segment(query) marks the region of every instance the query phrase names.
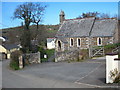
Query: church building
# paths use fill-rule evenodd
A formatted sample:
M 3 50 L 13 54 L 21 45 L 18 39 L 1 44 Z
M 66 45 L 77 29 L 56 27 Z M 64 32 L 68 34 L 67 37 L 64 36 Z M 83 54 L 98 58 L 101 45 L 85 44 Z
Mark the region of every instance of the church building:
M 55 59 L 56 63 L 58 61 L 67 60 L 67 56 L 68 57 L 76 51 L 80 51 L 82 49 L 89 49 L 91 45 L 92 46 L 101 46 L 116 43 L 118 42 L 118 29 L 117 24 L 118 24 L 116 19 L 97 19 L 94 17 L 78 19 L 65 19 L 65 15 L 64 11 L 61 11 L 59 16 L 60 18 L 60 26 L 58 31 L 55 37 L 56 38 L 55 47 Z

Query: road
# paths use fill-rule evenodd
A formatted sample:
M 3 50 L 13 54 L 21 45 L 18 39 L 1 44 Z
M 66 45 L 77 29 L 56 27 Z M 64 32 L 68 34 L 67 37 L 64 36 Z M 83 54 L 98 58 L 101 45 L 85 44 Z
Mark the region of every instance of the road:
M 76 62 L 72 63 L 62 62 L 55 63 L 51 62 L 39 64 L 35 64 L 27 66 L 24 69 L 16 71 L 13 71 L 8 68 L 9 61 L 3 61 L 3 74 L 2 81 L 3 88 L 87 88 L 110 87 L 114 84 L 110 85 L 106 85 L 105 82 L 105 59 L 93 59 L 95 60 L 90 60 L 83 62 Z M 112 87 L 116 87 L 116 84 L 115 86 Z
M 1 90 L 2 86 L 2 61 L 0 61 L 0 90 Z

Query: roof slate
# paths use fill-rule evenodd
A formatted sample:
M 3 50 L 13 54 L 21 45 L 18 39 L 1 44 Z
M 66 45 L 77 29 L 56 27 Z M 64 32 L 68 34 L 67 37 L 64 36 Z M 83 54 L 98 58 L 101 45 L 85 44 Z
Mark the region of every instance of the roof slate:
M 110 19 L 107 19 L 103 20 L 98 20 L 97 22 L 97 19 L 92 30 L 91 36 L 94 37 L 99 37 L 97 36 L 102 37 L 109 36 L 113 36 L 114 32 L 115 29 L 117 24 L 117 20 Z
M 2 45 L 8 50 L 16 48 L 19 48 L 19 46 L 15 44 L 5 44 L 7 45 Z
M 55 40 L 55 38 L 47 38 L 47 42 L 51 42 Z
M 91 35 L 92 37 L 101 36 L 112 36 L 115 29 L 117 20 L 110 19 L 102 20 L 96 20 L 95 19 L 95 18 L 93 17 L 91 18 L 85 18 L 81 19 L 69 20 L 64 21 L 60 28 L 59 29 L 56 35 L 56 37 L 84 37 L 89 36 L 90 31 L 92 26 L 92 24 L 93 26 L 92 30 Z M 94 21 L 95 20 L 95 22 L 95 24 Z M 93 22 L 94 24 L 94 26 L 93 24 Z

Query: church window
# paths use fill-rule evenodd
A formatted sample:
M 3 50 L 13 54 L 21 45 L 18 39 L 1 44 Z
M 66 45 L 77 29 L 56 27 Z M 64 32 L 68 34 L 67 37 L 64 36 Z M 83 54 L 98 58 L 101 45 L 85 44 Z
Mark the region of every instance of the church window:
M 73 46 L 73 38 L 70 38 L 70 46 Z
M 102 38 L 98 37 L 100 38 L 97 38 L 97 45 L 100 46 L 102 45 Z
M 61 49 L 61 43 L 62 42 L 58 41 L 58 48 Z
M 81 45 L 81 39 L 79 38 L 77 38 L 77 47 L 80 47 Z

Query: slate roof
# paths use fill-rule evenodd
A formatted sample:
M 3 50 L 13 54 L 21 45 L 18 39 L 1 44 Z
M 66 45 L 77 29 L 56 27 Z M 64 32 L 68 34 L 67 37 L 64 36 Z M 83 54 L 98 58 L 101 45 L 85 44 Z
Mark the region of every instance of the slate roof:
M 51 42 L 56 39 L 54 38 L 47 38 L 47 42 Z
M 7 45 L 2 45 L 8 50 L 16 48 L 19 48 L 19 46 L 15 44 L 5 44 Z
M 56 35 L 56 37 L 84 37 L 89 36 L 89 34 L 91 30 L 92 27 L 92 30 L 91 35 L 92 37 L 101 36 L 112 36 L 114 32 L 117 20 L 110 19 L 102 20 L 95 20 L 95 18 L 93 17 L 91 18 L 87 18 L 72 20 L 68 20 L 64 21 L 60 28 L 59 29 Z M 92 24 L 93 25 L 93 29 L 92 26 Z
M 117 20 L 111 19 L 106 19 L 102 20 L 96 20 L 94 26 L 92 30 L 91 36 L 94 37 L 100 37 L 113 36 L 115 28 L 118 26 L 116 26 L 117 24 Z

